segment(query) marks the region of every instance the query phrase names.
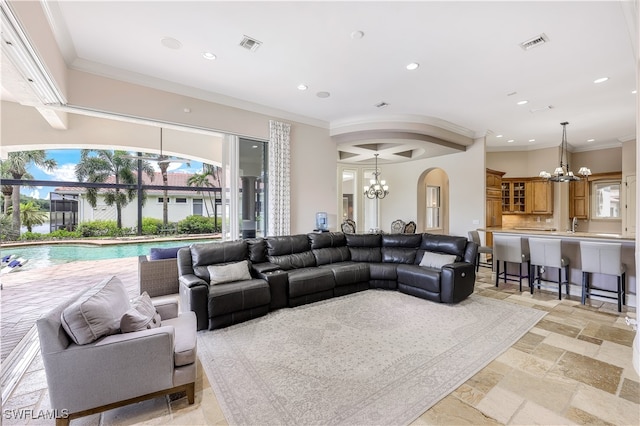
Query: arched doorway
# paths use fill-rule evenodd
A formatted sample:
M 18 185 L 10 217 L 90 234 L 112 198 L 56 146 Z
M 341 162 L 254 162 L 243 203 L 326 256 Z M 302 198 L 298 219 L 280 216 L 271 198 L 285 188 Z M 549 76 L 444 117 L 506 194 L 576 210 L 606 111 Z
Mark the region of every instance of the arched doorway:
M 449 178 L 446 172 L 440 168 L 429 168 L 422 173 L 419 178 L 417 184 L 417 227 L 425 232 L 437 234 L 449 234 Z

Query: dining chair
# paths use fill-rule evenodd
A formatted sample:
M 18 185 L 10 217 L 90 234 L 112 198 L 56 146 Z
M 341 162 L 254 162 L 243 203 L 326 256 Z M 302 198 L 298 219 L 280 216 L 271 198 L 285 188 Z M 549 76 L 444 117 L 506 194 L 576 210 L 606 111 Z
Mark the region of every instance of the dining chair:
M 580 245 L 582 272 L 582 293 L 581 302 L 584 306 L 586 299 L 592 295 L 617 300 L 618 308 L 618 312 L 622 312 L 622 305 L 626 305 L 626 265 L 621 262 L 621 249 L 622 245 L 619 243 L 605 243 L 581 241 Z M 600 288 L 592 288 L 589 281 L 593 274 L 599 274 L 613 276 L 617 277 L 617 290 L 608 290 Z M 601 292 L 617 293 L 615 297 L 610 295 L 601 294 Z M 593 293 L 594 290 L 599 293 Z
M 523 245 L 521 237 L 496 234 L 494 232 L 493 243 L 493 256 L 495 261 L 496 281 L 496 287 L 498 287 L 500 275 L 504 280 L 505 284 L 507 281 L 519 281 L 519 290 L 522 291 L 522 278 L 529 278 L 530 266 L 530 259 L 528 251 Z M 509 273 L 507 267 L 508 263 L 518 264 L 518 275 Z M 523 263 L 527 264 L 527 275 L 523 275 L 522 268 Z M 503 262 L 503 272 L 500 272 L 500 262 Z M 515 277 L 519 278 L 516 280 Z
M 530 290 L 532 295 L 534 291 L 534 285 L 537 280 L 537 287 L 540 289 L 541 281 L 542 268 L 558 268 L 557 280 L 558 288 L 558 299 L 562 300 L 562 269 L 565 269 L 566 294 L 569 295 L 569 259 L 562 255 L 561 240 L 554 238 L 529 238 L 530 262 Z M 547 282 L 555 282 L 555 280 L 543 280 Z
M 476 258 L 476 271 L 479 271 L 479 266 L 489 267 L 493 269 L 493 248 L 488 246 L 482 246 L 478 230 L 468 231 L 468 239 L 478 245 L 478 252 Z M 485 254 L 485 261 L 481 263 L 481 254 Z M 491 261 L 489 261 L 489 257 L 491 257 Z

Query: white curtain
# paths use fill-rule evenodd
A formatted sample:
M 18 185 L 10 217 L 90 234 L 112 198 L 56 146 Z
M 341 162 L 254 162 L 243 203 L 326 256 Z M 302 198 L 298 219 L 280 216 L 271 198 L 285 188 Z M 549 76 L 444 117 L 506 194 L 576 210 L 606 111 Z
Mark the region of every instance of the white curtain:
M 268 235 L 273 236 L 290 235 L 290 124 L 270 120 L 270 135 L 269 146 L 268 195 L 269 199 L 268 204 Z

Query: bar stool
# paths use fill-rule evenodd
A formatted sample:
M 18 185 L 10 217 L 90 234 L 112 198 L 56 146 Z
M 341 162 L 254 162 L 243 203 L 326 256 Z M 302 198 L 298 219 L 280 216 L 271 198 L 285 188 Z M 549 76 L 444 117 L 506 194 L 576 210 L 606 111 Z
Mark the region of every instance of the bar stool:
M 493 247 L 493 256 L 495 260 L 496 269 L 496 287 L 498 287 L 499 278 L 502 274 L 505 283 L 508 281 L 518 281 L 520 291 L 522 291 L 522 278 L 529 278 L 529 254 L 523 246 L 521 237 L 513 236 L 507 236 L 498 234 L 494 234 Z M 507 273 L 507 263 L 514 263 L 518 264 L 518 275 Z M 527 263 L 527 276 L 522 275 L 522 263 Z M 500 273 L 500 261 L 502 261 L 504 271 Z M 511 277 L 518 277 L 517 280 Z
M 493 269 L 493 258 L 490 263 L 488 260 L 488 256 L 491 255 L 493 257 L 493 251 L 492 247 L 486 246 L 482 246 L 480 238 L 478 231 L 474 230 L 472 231 L 468 231 L 468 239 L 478 245 L 478 252 L 476 258 L 476 271 L 479 271 L 479 266 L 490 267 Z M 480 262 L 480 255 L 485 253 L 485 262 Z
M 621 262 L 621 249 L 622 245 L 619 243 L 602 243 L 581 241 L 580 243 L 582 270 L 582 298 L 581 303 L 585 304 L 588 297 L 592 295 L 612 299 L 617 299 L 618 305 L 618 312 L 622 312 L 622 305 L 626 305 L 626 265 Z M 596 288 L 591 289 L 590 284 L 590 274 L 600 274 L 617 276 L 617 290 L 607 290 Z M 592 293 L 592 289 L 601 292 L 606 292 L 617 293 L 616 297 L 605 295 Z
M 565 269 L 566 292 L 569 296 L 569 284 L 568 280 L 569 268 L 569 259 L 561 254 L 561 240 L 550 238 L 529 238 L 529 246 L 531 258 L 530 285 L 531 295 L 534 291 L 534 285 L 537 276 L 537 284 L 540 289 L 541 276 L 540 275 L 540 267 L 558 268 L 558 298 L 562 300 L 562 269 Z

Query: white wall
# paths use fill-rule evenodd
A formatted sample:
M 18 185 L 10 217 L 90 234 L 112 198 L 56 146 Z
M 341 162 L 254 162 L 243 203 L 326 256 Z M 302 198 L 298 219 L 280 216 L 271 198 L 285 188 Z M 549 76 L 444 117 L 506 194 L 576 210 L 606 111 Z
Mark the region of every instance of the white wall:
M 485 214 L 485 144 L 484 139 L 478 139 L 464 152 L 404 163 L 394 164 L 386 164 L 379 167 L 382 176 L 390 186 L 390 193 L 380 204 L 381 213 L 380 223 L 383 230 L 388 230 L 392 221 L 398 218 L 416 221 L 418 208 L 417 204 L 416 189 L 421 176 L 426 170 L 434 168 L 441 168 L 447 173 L 449 180 L 449 234 L 454 235 L 467 236 L 467 231 L 484 226 Z

